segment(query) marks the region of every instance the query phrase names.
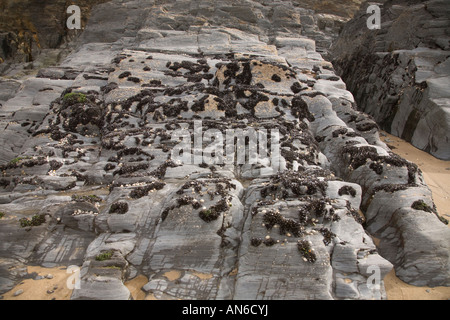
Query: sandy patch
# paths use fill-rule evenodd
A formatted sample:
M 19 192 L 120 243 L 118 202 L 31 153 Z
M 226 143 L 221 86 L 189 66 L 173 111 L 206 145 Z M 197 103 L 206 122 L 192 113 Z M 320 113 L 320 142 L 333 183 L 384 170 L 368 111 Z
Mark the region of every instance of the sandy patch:
M 382 140 L 389 145 L 394 147 L 393 152 L 417 164 L 422 171 L 426 182 L 432 191 L 434 201 L 441 216 L 450 219 L 450 162 L 437 159 L 427 153 L 420 150 L 399 138 L 383 132 Z M 69 300 L 73 290 L 68 289 L 66 283 L 70 274 L 66 273 L 66 267 L 47 268 L 30 266 L 26 268 L 32 278 L 24 280 L 12 290 L 2 295 L 4 300 Z M 418 287 L 407 284 L 397 278 L 393 269 L 384 279 L 388 300 L 443 300 L 450 299 L 450 287 Z M 153 294 L 147 294 L 141 288 L 149 281 L 144 275 L 140 275 L 125 283 L 135 300 L 157 300 Z M 177 270 L 170 270 L 163 275 L 170 281 L 178 280 L 181 276 L 181 272 Z M 193 275 L 203 280 L 211 279 L 212 275 L 193 271 Z M 24 290 L 18 297 L 13 294 L 20 290 Z M 42 276 L 44 279 L 34 280 L 36 276 Z M 51 273 L 50 279 L 45 277 Z M 238 270 L 233 270 L 234 275 Z M 377 239 L 373 240 L 377 245 Z M 12 217 L 5 216 L 3 219 Z
M 445 300 L 450 299 L 450 287 L 436 287 L 432 288 L 428 287 L 418 287 L 410 285 L 402 281 L 395 276 L 394 270 L 392 270 L 385 278 L 384 280 L 386 292 L 389 300 Z
M 143 286 L 148 283 L 148 279 L 145 275 L 140 275 L 125 283 L 126 288 L 127 287 L 131 294 L 134 300 L 143 300 L 146 298 L 146 294 L 142 289 Z
M 27 272 L 32 278 L 23 280 L 21 283 L 11 290 L 3 295 L 3 300 L 69 300 L 73 292 L 67 286 L 67 281 L 72 274 L 66 272 L 66 267 L 45 268 L 36 266 L 27 266 Z M 39 276 L 43 277 L 42 279 L 34 280 Z M 15 293 L 22 292 L 21 294 L 14 296 Z
M 180 279 L 182 275 L 180 271 L 176 270 L 172 270 L 167 272 L 162 275 L 167 278 L 170 281 L 172 281 Z

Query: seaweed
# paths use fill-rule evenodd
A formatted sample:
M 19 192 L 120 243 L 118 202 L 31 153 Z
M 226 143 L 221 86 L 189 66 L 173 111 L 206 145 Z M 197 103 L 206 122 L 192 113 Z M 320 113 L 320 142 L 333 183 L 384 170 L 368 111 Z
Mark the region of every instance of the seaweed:
M 128 81 L 136 83 L 140 83 L 141 81 L 140 79 L 136 77 L 131 77 L 131 76 L 127 78 L 127 82 Z
M 184 190 L 191 188 L 197 193 L 199 193 L 202 189 L 203 183 L 198 181 L 187 181 L 177 192 L 177 194 L 183 194 Z
M 366 132 L 364 131 L 369 131 L 375 128 L 375 129 L 379 129 L 379 126 L 374 122 L 367 122 L 365 123 L 356 125 L 356 129 L 359 131 Z
M 137 171 L 141 170 L 145 170 L 148 169 L 149 165 L 148 163 L 141 163 L 136 165 L 130 164 L 126 164 L 121 167 L 113 172 L 113 175 L 117 175 L 130 174 Z
M 260 238 L 253 237 L 250 242 L 252 246 L 258 247 L 258 246 L 264 241 Z
M 311 263 L 314 263 L 317 259 L 316 255 L 314 251 L 311 247 L 311 245 L 309 241 L 305 240 L 298 240 L 297 247 L 298 250 L 302 255 L 305 261 L 307 261 Z
M 431 213 L 434 212 L 433 208 L 432 208 L 426 204 L 423 200 L 417 200 L 411 205 L 411 209 L 412 208 L 416 210 L 420 210 Z
M 126 78 L 130 76 L 131 76 L 131 72 L 127 71 L 123 72 L 117 77 L 120 79 Z
M 221 213 L 229 209 L 229 207 L 226 201 L 226 199 L 221 199 L 216 205 L 212 206 L 208 209 L 201 210 L 199 213 L 199 217 L 206 222 L 210 222 L 214 220 L 218 219 Z
M 291 190 L 293 194 L 298 196 L 313 195 L 319 192 L 324 196 L 326 191 L 327 181 L 318 179 L 316 176 L 298 172 L 286 171 L 273 176 L 272 176 L 269 184 L 261 189 L 261 196 L 264 198 L 269 195 L 285 198 L 289 196 L 287 190 Z
M 292 115 L 296 117 L 300 120 L 306 119 L 311 122 L 315 120 L 315 118 L 309 111 L 307 103 L 300 97 L 297 96 L 292 99 L 291 104 L 291 111 Z
M 281 82 L 281 80 L 280 76 L 276 75 L 278 74 L 273 74 L 271 78 L 272 81 L 277 82 Z
M 117 65 L 123 60 L 127 58 L 127 56 L 123 54 L 119 54 L 118 56 L 112 59 L 111 64 L 115 64 Z
M 112 204 L 109 211 L 109 214 L 114 214 L 112 213 L 119 214 L 125 214 L 128 210 L 128 204 L 127 202 L 123 202 L 119 201 Z
M 275 224 L 278 224 L 280 227 L 280 234 L 283 235 L 289 232 L 293 234 L 293 235 L 297 237 L 301 236 L 302 232 L 301 224 L 293 219 L 289 219 L 285 218 L 278 212 L 270 210 L 264 214 L 263 219 L 265 226 L 268 230 L 272 229 Z
M 45 215 L 43 214 L 35 214 L 31 219 L 25 218 L 21 218 L 19 221 L 21 227 L 27 227 L 38 226 L 44 223 L 45 223 Z
M 379 175 L 381 175 L 383 172 L 383 165 L 377 162 L 372 162 L 369 166 L 369 168 L 373 170 L 373 171 Z
M 411 206 L 411 208 L 412 208 L 416 210 L 420 210 L 431 213 L 434 213 L 442 223 L 447 224 L 450 222 L 445 218 L 439 215 L 437 211 L 435 206 L 431 207 L 428 205 L 422 200 L 415 200 Z
M 324 244 L 327 246 L 329 245 L 334 237 L 336 237 L 336 234 L 335 234 L 328 229 L 328 228 L 323 227 L 319 229 L 324 238 L 323 239 Z
M 299 82 L 295 82 L 290 88 L 293 93 L 296 94 L 300 92 L 306 88 L 302 88 L 301 84 Z
M 103 201 L 102 198 L 99 197 L 95 195 L 72 195 L 72 201 L 79 202 L 88 202 L 94 204 L 98 202 L 102 202 Z
M 97 255 L 95 258 L 96 261 L 103 261 L 111 259 L 112 255 L 113 257 L 113 252 L 111 251 L 106 251 L 104 252 L 103 252 Z
M 349 186 L 344 186 L 340 188 L 338 192 L 339 196 L 346 195 L 351 195 L 353 197 L 357 196 L 356 195 L 356 191 L 353 187 Z
M 81 93 L 78 93 L 72 92 L 70 93 L 66 93 L 63 97 L 63 103 L 64 107 L 70 106 L 78 103 L 82 103 L 86 102 L 87 98 L 85 94 Z
M 332 135 L 335 139 L 336 138 L 340 135 L 343 135 L 347 133 L 348 129 L 346 128 L 342 128 L 338 129 L 334 131 L 333 131 Z
M 263 243 L 267 246 L 273 246 L 276 242 L 273 238 L 269 237 L 265 239 Z
M 165 175 L 166 171 L 168 167 L 176 167 L 177 165 L 171 160 L 167 160 L 156 169 L 149 174 L 150 175 L 154 176 L 159 179 L 162 179 Z

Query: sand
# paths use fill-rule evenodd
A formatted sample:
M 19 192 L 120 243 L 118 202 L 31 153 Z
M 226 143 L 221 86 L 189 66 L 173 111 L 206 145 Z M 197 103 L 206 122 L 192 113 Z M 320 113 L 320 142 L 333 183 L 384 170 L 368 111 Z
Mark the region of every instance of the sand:
M 422 171 L 426 182 L 432 191 L 434 202 L 440 215 L 450 220 L 450 162 L 437 159 L 429 154 L 418 149 L 399 138 L 382 131 L 381 139 L 391 147 L 392 151 L 406 159 L 417 164 Z M 33 277 L 23 281 L 13 289 L 3 295 L 3 300 L 69 300 L 73 290 L 68 289 L 66 283 L 70 275 L 66 271 L 66 267 L 46 268 L 33 266 L 29 266 L 28 271 Z M 389 300 L 445 300 L 450 299 L 450 287 L 418 287 L 407 284 L 396 277 L 393 269 L 384 279 L 387 296 Z M 141 289 L 148 281 L 145 276 L 141 275 L 125 283 L 131 294 L 135 300 L 154 300 L 153 294 L 146 295 Z M 181 275 L 176 271 L 164 274 L 168 279 L 177 278 Z M 52 279 L 45 278 L 38 280 L 33 280 L 37 275 L 45 276 L 49 274 L 53 275 Z M 13 296 L 19 290 L 24 290 L 19 296 Z M 198 274 L 201 279 L 205 274 Z

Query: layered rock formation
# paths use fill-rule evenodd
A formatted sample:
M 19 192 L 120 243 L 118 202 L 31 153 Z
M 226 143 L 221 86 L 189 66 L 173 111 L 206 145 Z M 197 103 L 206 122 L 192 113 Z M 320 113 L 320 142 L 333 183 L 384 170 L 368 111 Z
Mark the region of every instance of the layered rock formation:
M 400 278 L 417 285 L 449 285 L 449 229 L 438 219 L 429 190 L 415 165 L 395 155 L 380 141 L 376 124 L 367 115 L 355 110 L 353 97 L 331 66 L 316 50 L 314 40 L 284 31 L 265 37 L 251 31 L 262 23 L 252 10 L 200 1 L 148 6 L 148 2 L 116 0 L 96 7 L 76 51 L 57 67 L 41 69 L 36 77 L 27 79 L 9 95 L 5 93 L 1 114 L 2 133 L 0 210 L 4 213 L 0 221 L 0 292 L 9 291 L 24 275 L 26 265 L 35 264 L 48 267 L 76 265 L 81 267 L 81 288 L 73 290 L 72 299 L 129 299 L 131 295 L 124 282 L 142 274 L 149 279 L 142 289 L 148 296 L 163 299 L 386 299 L 382 279 L 394 267 Z M 182 22 L 177 11 L 214 9 L 217 24 Z M 251 131 L 267 132 L 258 138 L 258 154 L 265 146 L 268 156 L 253 164 Z M 247 23 L 244 30 L 219 25 L 222 12 Z M 231 148 L 219 140 L 234 129 Z M 183 30 L 171 30 L 162 23 L 184 25 Z M 243 164 L 237 160 L 243 149 L 249 157 Z M 364 226 L 380 241 L 378 249 Z M 257 4 L 262 13 L 272 7 L 268 4 Z M 221 152 L 233 161 L 219 162 Z M 181 140 L 187 148 L 179 159 Z
M 110 13 L 109 31 L 102 28 L 97 30 L 100 34 L 95 33 L 95 24 L 89 24 L 93 42 L 118 40 L 124 33 L 125 28 L 132 36 L 136 31 L 148 28 L 183 31 L 193 26 L 201 26 L 205 24 L 226 26 L 259 35 L 266 42 L 273 38 L 274 33 L 282 32 L 297 35 L 305 35 L 317 41 L 318 52 L 326 54 L 343 25 L 359 8 L 360 0 L 332 2 L 326 1 L 268 1 L 264 0 L 254 1 L 204 1 L 200 3 L 184 1 L 167 0 L 163 1 L 152 1 L 145 4 L 137 3 L 132 6 L 126 4 L 122 7 L 120 3 L 109 3 L 101 7 L 103 12 L 95 12 L 105 20 Z M 39 69 L 57 64 L 71 51 L 73 41 L 77 39 L 85 28 L 93 7 L 108 1 L 104 0 L 87 1 L 83 0 L 68 4 L 67 1 L 39 1 L 20 0 L 11 2 L 1 0 L 0 5 L 2 9 L 0 16 L 0 74 L 11 76 L 18 78 L 26 74 L 33 74 Z M 81 30 L 70 30 L 65 27 L 68 18 L 67 7 L 71 4 L 79 6 L 81 11 Z M 133 11 L 134 16 L 124 12 L 125 9 Z M 152 6 L 156 3 L 157 7 Z
M 399 1 L 395 0 L 379 4 L 381 8 L 381 28 L 377 30 L 369 30 L 365 27 L 368 16 L 365 10 L 367 5 L 346 25 L 332 50 L 333 63 L 355 97 L 359 109 L 372 116 L 383 129 L 410 142 L 418 148 L 428 152 L 439 159 L 450 160 L 450 116 L 449 111 L 450 59 L 450 6 L 446 0 L 420 1 Z

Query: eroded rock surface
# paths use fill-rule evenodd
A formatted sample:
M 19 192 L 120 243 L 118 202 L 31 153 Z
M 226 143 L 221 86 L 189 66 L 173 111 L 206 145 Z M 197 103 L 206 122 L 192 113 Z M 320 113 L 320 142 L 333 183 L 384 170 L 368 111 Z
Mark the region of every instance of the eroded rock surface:
M 5 101 L 1 110 L 5 151 L 1 152 L 2 166 L 0 210 L 5 213 L 0 222 L 0 292 L 8 291 L 23 277 L 26 264 L 37 264 L 50 267 L 76 265 L 81 267 L 81 285 L 73 292 L 72 299 L 131 299 L 124 282 L 144 274 L 150 280 L 141 288 L 147 295 L 160 299 L 386 299 L 382 279 L 393 267 L 405 281 L 430 285 L 449 285 L 449 232 L 433 208 L 431 194 L 416 166 L 396 156 L 380 140 L 375 122 L 353 108 L 353 97 L 327 61 L 316 51 L 314 40 L 282 33 L 274 36 L 274 42 L 228 26 L 187 26 L 184 31 L 124 26 L 103 43 L 92 43 L 101 31 L 105 4 L 92 13 L 93 25 L 85 30 L 83 44 L 58 67 L 41 70 L 38 76 L 24 82 L 15 95 Z M 122 17 L 122 8 L 141 10 L 141 2 L 111 1 L 109 12 Z M 238 161 L 244 149 L 250 156 L 266 147 L 267 156 L 254 163 Z M 252 11 L 227 10 L 252 25 Z M 257 152 L 247 137 L 256 131 L 262 132 Z M 374 268 L 379 272 L 381 286 L 371 285 Z M 231 148 L 223 144 L 229 131 L 234 129 Z M 381 241 L 378 249 L 363 225 Z M 419 236 L 424 239 L 419 250 L 413 243 Z M 427 206 L 411 206 L 421 199 Z M 231 157 L 232 161 L 219 161 L 221 156 Z M 163 9 L 159 6 L 153 6 L 150 13 Z
M 102 0 L 80 1 L 74 4 L 80 7 L 80 30 L 65 28 L 67 19 L 72 16 L 73 11 L 67 12 L 69 4 L 64 0 L 35 2 L 28 0 L 19 0 L 11 2 L 3 1 L 0 16 L 0 74 L 18 78 L 28 74 L 36 74 L 37 69 L 57 65 L 65 58 L 81 35 L 81 43 L 92 42 L 101 42 L 128 41 L 138 33 L 138 37 L 161 38 L 161 32 L 176 31 L 186 31 L 194 26 L 201 27 L 208 25 L 234 28 L 261 38 L 266 42 L 272 42 L 274 34 L 278 33 L 296 37 L 300 35 L 306 36 L 316 41 L 318 51 L 326 55 L 332 43 L 345 23 L 358 10 L 361 0 L 331 2 L 315 1 L 282 1 L 250 0 L 204 1 L 176 0 L 126 1 L 122 2 Z

